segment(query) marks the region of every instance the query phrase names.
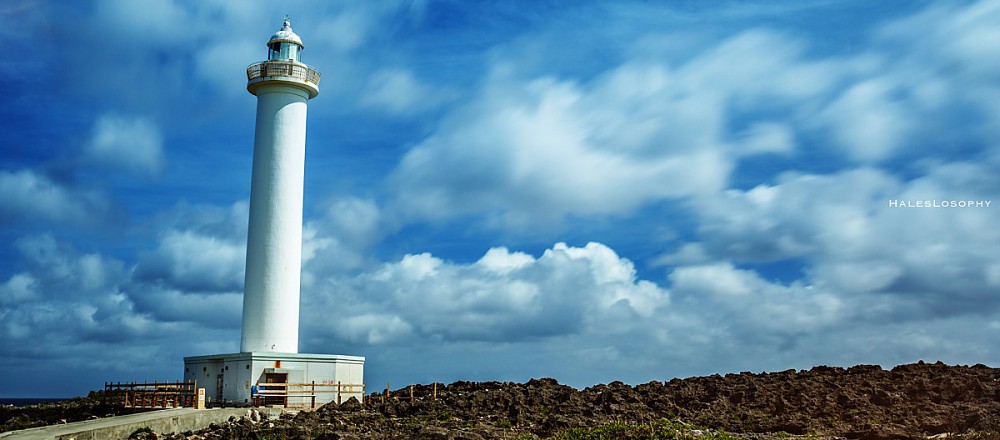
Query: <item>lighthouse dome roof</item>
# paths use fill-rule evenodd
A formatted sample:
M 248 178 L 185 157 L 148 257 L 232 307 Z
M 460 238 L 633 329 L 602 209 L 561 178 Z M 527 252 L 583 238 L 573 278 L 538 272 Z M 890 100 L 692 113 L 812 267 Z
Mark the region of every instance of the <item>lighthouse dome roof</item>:
M 290 25 L 290 21 L 286 16 L 281 29 L 271 36 L 267 44 L 269 45 L 276 42 L 289 42 L 294 43 L 300 46 L 303 46 L 301 39 L 296 33 L 294 33 Z

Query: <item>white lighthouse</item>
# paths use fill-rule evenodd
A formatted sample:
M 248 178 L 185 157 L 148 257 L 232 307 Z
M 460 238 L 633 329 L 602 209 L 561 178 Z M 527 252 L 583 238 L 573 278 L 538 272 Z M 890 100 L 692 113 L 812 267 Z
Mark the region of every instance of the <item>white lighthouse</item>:
M 263 389 L 263 404 L 302 405 L 363 397 L 363 357 L 322 354 L 299 354 L 298 343 L 306 121 L 308 100 L 319 95 L 320 72 L 300 61 L 304 45 L 286 17 L 282 27 L 267 41 L 268 59 L 247 67 L 247 90 L 257 98 L 246 265 L 240 353 L 185 357 L 185 380 L 197 380 L 210 401 L 243 404 L 252 403 L 251 389 Z
M 257 96 L 257 107 L 253 163 L 243 311 L 241 352 L 259 351 L 296 353 L 298 349 L 298 333 L 306 121 L 308 100 L 317 96 L 320 73 L 299 61 L 303 45 L 286 18 L 282 28 L 268 40 L 268 60 L 251 65 L 248 69 L 248 91 Z

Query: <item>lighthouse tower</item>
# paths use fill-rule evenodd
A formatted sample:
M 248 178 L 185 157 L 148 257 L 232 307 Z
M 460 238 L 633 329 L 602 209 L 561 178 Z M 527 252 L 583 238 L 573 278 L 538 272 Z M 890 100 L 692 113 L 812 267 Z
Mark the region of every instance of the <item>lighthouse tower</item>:
M 204 387 L 208 401 L 226 404 L 260 404 L 290 406 L 312 405 L 363 397 L 363 357 L 325 354 L 298 354 L 302 226 L 307 102 L 319 94 L 320 73 L 300 61 L 303 44 L 286 17 L 281 28 L 267 41 L 268 59 L 247 67 L 247 90 L 257 98 L 242 326 L 240 353 L 185 357 L 185 380 L 196 380 L 199 387 Z
M 298 338 L 304 172 L 307 101 L 319 94 L 320 73 L 299 61 L 303 45 L 301 39 L 291 29 L 290 22 L 286 18 L 281 29 L 267 41 L 268 59 L 248 67 L 248 91 L 257 96 L 257 107 L 252 176 L 243 312 L 241 352 L 298 352 Z

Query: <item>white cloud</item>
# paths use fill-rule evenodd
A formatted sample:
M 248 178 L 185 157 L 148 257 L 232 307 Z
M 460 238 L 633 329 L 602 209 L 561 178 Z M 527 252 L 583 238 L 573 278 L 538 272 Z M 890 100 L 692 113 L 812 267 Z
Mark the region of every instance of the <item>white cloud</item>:
M 978 1 L 964 4 L 940 2 L 912 16 L 890 22 L 879 30 L 878 36 L 886 42 L 910 46 L 913 50 L 906 54 L 911 61 L 918 63 L 932 62 L 937 71 L 947 69 L 949 74 L 957 74 L 965 79 L 976 77 L 981 79 L 994 78 L 1000 71 L 1000 45 L 1000 33 L 995 26 L 1000 17 L 1000 4 L 994 1 Z
M 124 288 L 137 313 L 143 314 L 153 321 L 163 323 L 193 323 L 203 328 L 223 329 L 231 331 L 238 330 L 241 324 L 241 316 L 243 296 L 241 291 L 218 292 L 175 289 L 148 283 L 135 283 Z M 236 339 L 227 341 L 230 345 L 235 344 Z
M 160 225 L 166 230 L 160 235 L 156 250 L 141 253 L 134 271 L 134 276 L 137 282 L 176 288 L 183 291 L 224 293 L 243 290 L 246 244 L 247 203 L 239 202 L 227 208 L 211 206 L 198 206 L 190 207 L 183 205 L 174 208 L 171 223 Z
M 810 127 L 826 130 L 850 159 L 863 163 L 876 163 L 898 157 L 914 157 L 925 154 L 934 154 L 940 145 L 989 144 L 1000 131 L 997 99 L 1000 89 L 994 79 L 1000 70 L 996 47 L 992 42 L 1000 39 L 996 26 L 1000 11 L 995 1 L 980 1 L 963 4 L 940 2 L 916 14 L 889 22 L 876 31 L 866 51 L 844 61 L 841 67 L 844 85 L 822 110 L 805 121 Z M 969 125 L 970 117 L 981 120 Z
M 402 209 L 415 217 L 436 218 L 474 214 L 493 215 L 516 225 L 537 221 L 551 221 L 571 215 L 625 215 L 645 204 L 673 198 L 697 197 L 724 189 L 738 158 L 763 153 L 790 153 L 796 149 L 797 136 L 795 124 L 797 108 L 816 108 L 845 74 L 833 61 L 807 59 L 801 41 L 761 29 L 740 33 L 681 65 L 673 66 L 659 54 L 642 52 L 586 82 L 549 77 L 518 78 L 511 66 L 498 61 L 477 97 L 466 105 L 455 109 L 438 130 L 408 152 L 390 178 Z M 795 115 L 789 122 L 747 119 L 749 110 L 779 111 Z
M 48 235 L 23 237 L 15 243 L 25 270 L 15 274 L 0 285 L 4 300 L 0 302 L 0 315 L 5 323 L 0 329 L 0 348 L 7 354 L 35 356 L 45 351 L 77 353 L 82 344 L 96 343 L 101 344 L 130 339 L 144 334 L 149 328 L 137 328 L 134 324 L 145 320 L 132 312 L 130 304 L 121 293 L 120 286 L 127 274 L 121 262 L 95 254 L 81 254 L 75 248 Z
M 303 320 L 316 332 L 354 343 L 361 341 L 373 344 L 398 344 L 412 339 L 460 341 L 520 341 L 577 334 L 593 326 L 607 332 L 621 326 L 608 315 L 650 317 L 669 303 L 669 295 L 653 283 L 637 279 L 633 264 L 605 246 L 594 242 L 580 249 L 559 243 L 538 258 L 501 248 L 490 249 L 479 261 L 467 264 L 450 263 L 428 254 L 406 255 L 398 262 L 385 264 L 379 269 L 354 276 L 331 277 L 326 287 L 303 295 L 305 316 Z M 342 316 L 355 316 L 350 325 L 318 318 L 324 311 L 336 308 Z
M 896 306 L 915 307 L 914 312 L 945 314 L 1000 309 L 1000 300 L 991 294 L 991 265 L 994 260 L 992 253 L 1000 244 L 1000 234 L 988 225 L 1000 220 L 995 210 L 988 208 L 892 208 L 888 201 L 959 200 L 992 200 L 997 198 L 996 188 L 984 183 L 993 179 L 988 165 L 950 164 L 909 182 L 903 182 L 883 171 L 864 168 L 826 176 L 787 174 L 774 186 L 762 185 L 747 191 L 730 190 L 719 196 L 698 201 L 694 205 L 699 217 L 699 243 L 687 245 L 702 251 L 711 258 L 728 258 L 751 263 L 792 259 L 806 263 L 806 281 L 825 291 L 837 292 L 847 298 L 861 294 L 882 294 Z M 684 262 L 674 254 L 664 257 L 664 262 Z M 920 319 L 916 314 L 905 319 Z
M 362 345 L 380 345 L 406 339 L 412 335 L 413 327 L 397 315 L 362 314 L 354 316 L 346 316 L 333 322 L 333 331 L 337 337 L 352 343 Z
M 51 234 L 24 237 L 16 241 L 15 245 L 22 257 L 22 261 L 44 274 L 43 280 L 51 287 L 55 283 L 67 289 L 63 295 L 85 295 L 86 292 L 99 290 L 113 286 L 119 281 L 122 268 L 120 262 L 106 259 L 97 254 L 80 254 L 69 244 L 57 241 Z M 40 282 L 39 277 L 32 277 Z
M 437 130 L 408 152 L 390 178 L 400 209 L 414 218 L 444 219 L 472 215 L 518 226 L 561 219 L 568 216 L 627 215 L 643 205 L 673 198 L 694 198 L 726 188 L 732 170 L 744 156 L 765 153 L 795 154 L 802 139 L 810 139 L 806 154 L 831 148 L 839 150 L 824 161 L 877 164 L 901 157 L 913 157 L 935 150 L 935 145 L 989 141 L 1000 129 L 996 100 L 1000 90 L 982 71 L 992 71 L 988 48 L 973 43 L 991 41 L 994 34 L 989 25 L 997 9 L 982 2 L 966 7 L 933 8 L 910 19 L 919 26 L 888 25 L 872 37 L 867 49 L 851 56 L 815 56 L 807 40 L 765 29 L 743 31 L 678 64 L 649 46 L 631 53 L 628 59 L 587 81 L 541 76 L 518 78 L 515 61 L 497 60 L 477 96 L 465 105 L 454 109 Z M 956 131 L 952 123 L 959 113 L 985 118 L 995 130 Z M 946 53 L 924 35 L 924 28 L 961 50 Z M 941 69 L 942 65 L 957 65 L 960 76 Z
M 323 203 L 323 208 L 319 216 L 306 220 L 303 230 L 303 243 L 302 256 L 303 260 L 302 283 L 305 289 L 313 286 L 318 279 L 341 273 L 348 273 L 376 264 L 371 255 L 371 250 L 391 229 L 384 222 L 381 210 L 372 200 L 352 197 L 332 199 Z
M 709 136 L 707 140 L 689 136 L 671 143 L 672 131 L 658 125 L 695 111 L 672 97 L 673 92 L 650 81 L 635 83 L 644 90 L 609 92 L 606 88 L 624 87 L 618 76 L 635 74 L 631 68 L 613 73 L 594 93 L 586 94 L 576 84 L 545 79 L 522 84 L 499 81 L 491 85 L 479 102 L 460 110 L 443 129 L 410 151 L 390 177 L 402 208 L 411 216 L 437 218 L 476 212 L 493 212 L 518 225 L 532 219 L 553 220 L 568 214 L 626 213 L 646 201 L 721 189 L 731 165 Z M 619 147 L 614 136 L 625 135 L 626 144 Z M 608 95 L 617 97 L 627 93 L 619 102 L 609 102 Z
M 89 224 L 100 221 L 107 215 L 110 205 L 103 194 L 89 190 L 81 190 L 66 186 L 32 170 L 25 169 L 13 172 L 0 169 L 0 219 L 0 223 L 15 221 L 44 221 L 80 224 Z
M 654 260 L 655 266 L 684 265 L 694 265 L 704 263 L 711 260 L 703 243 L 685 243 L 673 252 L 661 255 Z
M 787 286 L 766 281 L 753 271 L 737 269 L 728 263 L 716 263 L 707 265 L 679 267 L 670 274 L 673 294 L 701 307 L 712 310 L 719 314 L 721 319 L 710 319 L 714 325 L 720 325 L 730 330 L 733 337 L 765 338 L 776 334 L 781 336 L 815 332 L 841 322 L 848 311 L 838 295 L 795 283 Z
M 894 90 L 892 83 L 884 79 L 868 79 L 852 86 L 826 108 L 821 116 L 832 124 L 834 137 L 847 151 L 851 157 L 863 162 L 877 162 L 889 157 L 908 142 L 914 128 L 914 114 L 909 104 L 894 96 L 901 92 Z
M 36 289 L 36 283 L 33 277 L 28 274 L 22 273 L 14 275 L 8 280 L 0 285 L 0 306 L 12 306 L 35 298 L 37 294 Z
M 152 377 L 173 378 L 179 373 L 177 364 L 162 359 L 178 361 L 182 356 L 202 353 L 194 350 L 207 344 L 203 341 L 228 340 L 231 350 L 238 340 L 238 330 L 234 332 L 231 316 L 239 314 L 239 301 L 213 301 L 218 295 L 187 300 L 182 296 L 161 295 L 154 289 L 142 288 L 128 294 L 130 273 L 122 262 L 97 253 L 85 253 L 51 235 L 32 235 L 16 240 L 19 271 L 6 279 L 0 279 L 0 351 L 5 365 L 21 372 L 21 366 L 36 365 L 34 373 L 55 377 L 68 371 L 74 372 L 59 381 L 59 388 L 45 391 L 51 395 L 86 392 L 106 380 L 146 380 Z M 155 303 L 156 311 L 174 310 L 175 317 L 142 310 L 132 301 L 137 298 Z M 229 327 L 224 329 L 212 328 L 220 323 Z
M 511 253 L 506 247 L 490 248 L 483 257 L 478 260 L 476 264 L 496 273 L 503 275 L 509 274 L 510 272 L 531 264 L 537 260 L 527 254 L 519 252 Z
M 137 175 L 158 175 L 165 165 L 165 156 L 163 152 L 163 138 L 158 128 L 151 121 L 141 118 L 130 118 L 107 114 L 96 120 L 91 139 L 84 145 L 83 160 L 105 167 L 121 169 Z
M 161 237 L 159 246 L 156 250 L 141 257 L 136 270 L 136 276 L 144 280 L 159 280 L 171 285 L 186 289 L 224 291 L 240 290 L 243 280 L 246 248 L 245 241 L 239 242 L 224 241 L 216 237 L 203 235 L 190 231 L 169 231 Z
M 373 368 L 398 380 L 429 381 L 447 369 L 452 378 L 517 380 L 550 375 L 580 386 L 603 380 L 641 381 L 712 372 L 809 367 L 817 364 L 896 363 L 929 357 L 953 362 L 981 358 L 990 344 L 974 337 L 959 345 L 948 342 L 989 319 L 966 313 L 960 326 L 955 319 L 898 318 L 914 299 L 856 294 L 802 281 L 786 283 L 767 281 L 757 273 L 722 260 L 674 267 L 668 277 L 669 289 L 636 277 L 632 263 L 600 243 L 578 248 L 559 243 L 536 257 L 495 247 L 474 263 L 454 263 L 426 254 L 409 255 L 362 274 L 330 277 L 325 286 L 303 293 L 303 331 L 314 344 L 367 354 L 384 362 L 402 362 L 415 356 L 428 360 L 401 372 L 371 364 Z M 578 365 L 589 365 L 584 373 Z
M 899 184 L 891 176 L 873 169 L 860 169 L 833 176 L 801 175 L 790 173 L 781 176 L 777 185 L 760 185 L 747 191 L 731 190 L 693 201 L 699 216 L 699 234 L 715 255 L 726 255 L 744 261 L 771 261 L 808 255 L 822 248 L 844 255 L 863 256 L 863 252 L 855 249 L 875 237 L 867 220 L 870 215 L 887 204 L 889 198 L 895 196 Z
M 790 153 L 794 148 L 795 144 L 794 133 L 792 129 L 786 124 L 770 122 L 763 122 L 755 124 L 739 135 L 735 154 L 739 155 L 763 153 Z
M 807 47 L 800 39 L 763 29 L 755 29 L 742 32 L 728 39 L 681 67 L 678 72 L 682 80 L 691 84 L 691 89 L 701 93 L 717 92 L 737 107 L 756 106 L 772 106 L 779 103 L 801 104 L 821 96 L 839 81 L 840 71 L 836 65 L 836 60 L 810 60 L 804 54 Z

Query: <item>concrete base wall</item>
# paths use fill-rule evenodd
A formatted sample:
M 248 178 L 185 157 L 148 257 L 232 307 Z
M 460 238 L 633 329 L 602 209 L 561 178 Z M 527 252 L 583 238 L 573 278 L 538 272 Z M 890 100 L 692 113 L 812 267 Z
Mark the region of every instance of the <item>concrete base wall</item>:
M 95 440 L 124 439 L 140 428 L 148 428 L 158 434 L 201 430 L 213 423 L 223 423 L 231 417 L 240 417 L 248 415 L 249 408 L 226 408 L 203 410 L 182 408 L 155 411 L 86 421 L 60 425 L 56 425 L 11 432 L 0 433 L 2 440 Z M 279 417 L 282 411 L 278 409 L 261 408 L 257 410 L 273 419 Z

